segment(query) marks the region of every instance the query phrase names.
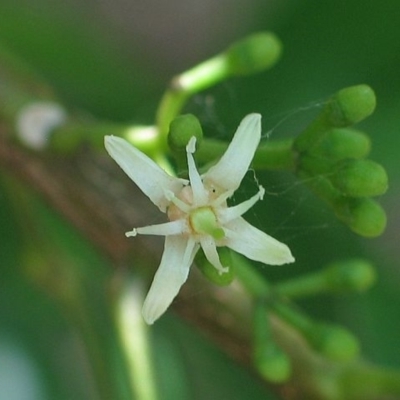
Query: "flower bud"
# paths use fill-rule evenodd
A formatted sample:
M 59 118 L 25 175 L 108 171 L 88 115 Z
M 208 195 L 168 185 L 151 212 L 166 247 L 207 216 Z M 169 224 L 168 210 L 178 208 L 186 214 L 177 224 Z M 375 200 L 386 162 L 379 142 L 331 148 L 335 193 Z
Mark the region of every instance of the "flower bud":
M 353 259 L 340 262 L 336 262 L 330 265 L 322 272 L 326 280 L 326 287 L 330 290 L 336 292 L 355 291 L 359 292 L 367 290 L 376 282 L 376 272 L 373 266 L 369 263 L 361 259 Z
M 388 187 L 388 178 L 385 169 L 379 164 L 371 160 L 361 159 L 363 160 L 349 160 L 343 163 L 331 177 L 331 180 L 334 186 L 341 191 L 344 195 L 354 197 L 365 197 L 376 196 L 384 194 Z
M 360 159 L 365 157 L 369 154 L 371 145 L 369 137 L 362 132 L 354 129 L 346 128 L 332 128 L 319 143 L 311 148 L 307 153 L 326 158 L 332 161 L 337 161 L 349 158 Z
M 374 200 L 370 198 L 352 198 L 342 197 L 334 206 L 336 214 L 340 219 L 350 227 L 353 231 L 362 236 L 369 237 L 375 237 L 381 235 L 386 226 L 386 214 L 382 207 Z
M 207 260 L 203 252 L 199 251 L 196 256 L 196 265 L 205 277 L 214 283 L 220 286 L 227 286 L 232 282 L 235 277 L 235 273 L 233 265 L 231 258 L 230 251 L 225 248 L 221 247 L 217 249 L 221 263 L 225 267 L 229 267 L 228 271 L 222 274 Z
M 321 353 L 331 360 L 344 362 L 353 360 L 359 353 L 360 349 L 359 343 L 356 337 L 344 328 L 337 326 L 326 324 L 314 324 L 312 331 L 308 332 L 307 337 L 308 340 L 314 349 Z
M 201 143 L 203 136 L 202 128 L 199 121 L 194 115 L 190 114 L 185 114 L 177 117 L 171 122 L 168 135 L 168 144 L 173 151 L 184 152 L 189 141 L 191 137 L 195 136 L 197 145 Z
M 281 318 L 300 331 L 305 338 L 314 349 L 329 358 L 336 361 L 348 361 L 354 358 L 359 352 L 359 344 L 356 338 L 344 328 L 328 324 L 315 322 L 307 316 L 295 309 L 284 304 L 275 304 L 274 309 Z
M 334 96 L 329 104 L 330 114 L 330 120 L 333 126 L 340 127 L 350 126 L 364 119 L 374 112 L 376 104 L 376 100 L 374 92 L 369 86 L 363 84 L 346 88 L 341 90 Z
M 226 52 L 230 73 L 234 75 L 246 75 L 258 72 L 273 66 L 278 60 L 280 56 L 282 48 L 281 42 L 273 33 L 265 32 L 261 32 L 252 35 L 231 45 Z
M 287 381 L 290 377 L 292 371 L 290 358 L 288 356 L 283 350 L 279 348 L 277 344 L 272 341 L 268 341 L 255 348 L 253 357 L 255 365 L 259 373 L 268 381 L 274 383 L 282 383 Z
M 326 102 L 321 112 L 307 128 L 295 139 L 294 147 L 299 153 L 313 148 L 332 128 L 345 127 L 355 124 L 368 116 L 374 111 L 376 103 L 374 91 L 369 86 L 365 85 L 359 85 L 340 90 Z

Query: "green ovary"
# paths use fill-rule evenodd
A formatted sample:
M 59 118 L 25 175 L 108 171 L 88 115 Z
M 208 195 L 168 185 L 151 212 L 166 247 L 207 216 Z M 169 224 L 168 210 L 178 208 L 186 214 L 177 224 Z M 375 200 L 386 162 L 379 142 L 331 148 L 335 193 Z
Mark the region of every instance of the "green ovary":
M 207 234 L 211 235 L 215 239 L 222 239 L 225 235 L 223 229 L 219 225 L 215 214 L 210 207 L 201 207 L 191 212 L 190 217 L 190 224 L 195 233 L 202 234 Z

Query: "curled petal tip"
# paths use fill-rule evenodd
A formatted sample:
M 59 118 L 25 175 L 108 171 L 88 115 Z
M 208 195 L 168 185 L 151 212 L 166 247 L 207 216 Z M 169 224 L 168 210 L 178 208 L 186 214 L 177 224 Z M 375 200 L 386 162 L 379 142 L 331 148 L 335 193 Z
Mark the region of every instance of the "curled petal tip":
M 135 228 L 131 231 L 129 231 L 125 233 L 125 236 L 128 237 L 133 237 L 137 236 L 137 232 L 138 233 L 136 228 Z
M 263 200 L 265 194 L 265 190 L 263 186 L 260 185 L 259 188 L 259 192 L 260 200 Z

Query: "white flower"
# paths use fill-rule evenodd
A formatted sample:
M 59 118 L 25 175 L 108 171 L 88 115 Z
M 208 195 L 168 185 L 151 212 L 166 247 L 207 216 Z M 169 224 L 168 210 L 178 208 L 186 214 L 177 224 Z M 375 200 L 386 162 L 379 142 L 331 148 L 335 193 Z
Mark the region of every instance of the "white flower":
M 159 209 L 168 215 L 169 222 L 134 229 L 125 236 L 134 236 L 138 234 L 159 235 L 166 236 L 162 259 L 144 303 L 142 312 L 146 323 L 151 324 L 163 314 L 171 303 L 188 277 L 189 269 L 197 251 L 201 246 L 207 259 L 221 274 L 230 268 L 221 264 L 216 247 L 226 246 L 252 260 L 272 265 L 278 265 L 293 262 L 294 258 L 287 246 L 247 223 L 241 216 L 263 197 L 264 189 L 260 186 L 257 194 L 242 203 L 228 208 L 226 200 L 231 197 L 240 184 L 249 167 L 261 137 L 261 115 L 252 113 L 242 120 L 228 148 L 220 160 L 203 175 L 199 175 L 193 157 L 196 140 L 193 136 L 186 147 L 189 177 L 190 181 L 170 176 L 149 158 L 122 138 L 111 136 L 105 137 L 105 146 L 109 154 Z

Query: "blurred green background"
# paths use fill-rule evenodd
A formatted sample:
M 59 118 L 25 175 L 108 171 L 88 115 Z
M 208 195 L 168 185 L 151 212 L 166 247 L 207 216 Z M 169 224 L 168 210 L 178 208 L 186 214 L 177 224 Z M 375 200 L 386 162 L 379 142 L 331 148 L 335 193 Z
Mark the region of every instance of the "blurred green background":
M 359 238 L 335 220 L 330 211 L 307 191 L 294 185 L 293 180 L 285 174 L 259 174 L 259 179 L 271 194 L 249 219 L 261 223 L 290 246 L 297 259 L 296 265 L 281 269 L 266 269 L 265 273 L 271 280 L 291 276 L 307 270 L 313 270 L 339 257 L 362 256 L 369 258 L 379 269 L 379 283 L 367 294 L 303 301 L 302 305 L 316 318 L 341 321 L 360 337 L 366 358 L 383 365 L 400 367 L 400 347 L 397 340 L 400 327 L 399 216 L 400 82 L 400 2 L 392 0 L 382 2 L 354 0 L 319 1 L 193 0 L 170 1 L 96 0 L 55 2 L 50 0 L 16 1 L 0 0 L 0 43 L 19 56 L 44 77 L 71 109 L 82 109 L 102 119 L 151 123 L 159 98 L 171 76 L 220 51 L 232 42 L 249 33 L 261 30 L 273 30 L 284 43 L 284 53 L 280 62 L 270 71 L 247 78 L 232 80 L 196 97 L 190 104 L 211 134 L 227 136 L 246 113 L 256 111 L 263 114 L 263 130 L 274 138 L 296 135 L 318 111 L 318 103 L 343 87 L 366 82 L 376 91 L 378 105 L 375 113 L 359 126 L 371 136 L 373 147 L 371 158 L 386 166 L 390 179 L 390 190 L 381 200 L 388 214 L 387 231 L 378 239 Z M 26 240 L 22 226 L 26 220 L 18 214 L 18 207 L 6 191 L 7 179 L 1 179 L 0 195 L 0 400 L 96 399 L 82 345 L 64 312 L 26 278 Z M 153 329 L 153 342 L 164 399 L 211 399 L 249 399 L 266 398 L 266 389 L 247 371 L 233 363 L 192 329 L 186 326 L 169 312 Z M 89 265 L 97 280 L 107 279 L 109 271 L 92 249 L 63 221 L 41 206 L 40 202 L 32 202 L 38 219 L 45 220 L 42 230 L 66 244 L 63 248 L 84 265 Z

